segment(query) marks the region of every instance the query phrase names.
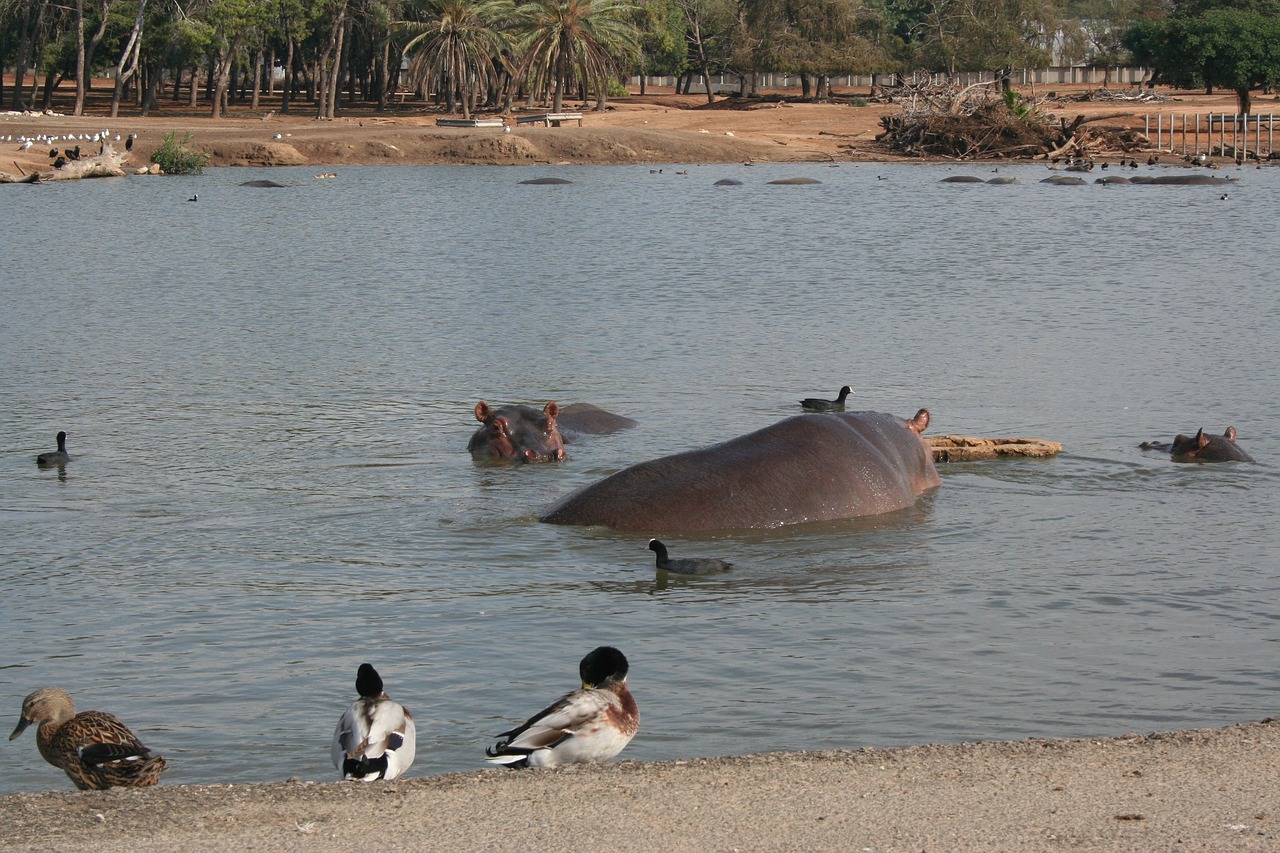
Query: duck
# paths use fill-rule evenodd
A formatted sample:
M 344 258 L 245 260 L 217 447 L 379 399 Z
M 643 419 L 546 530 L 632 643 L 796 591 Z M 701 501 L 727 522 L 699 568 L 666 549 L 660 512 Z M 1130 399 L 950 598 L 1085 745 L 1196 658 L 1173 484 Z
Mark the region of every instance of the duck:
M 629 665 L 625 655 L 615 647 L 601 645 L 583 657 L 579 666 L 582 689 L 566 694 L 518 727 L 498 735 L 498 743 L 486 749 L 486 761 L 513 769 L 551 767 L 579 763 L 598 763 L 608 761 L 621 752 L 637 732 L 640 720 L 638 707 L 626 683 Z
M 108 713 L 96 711 L 76 712 L 72 696 L 63 689 L 46 687 L 31 693 L 24 699 L 21 719 L 8 739 L 15 740 L 31 724 L 37 725 L 36 739 L 39 752 L 49 764 L 61 768 L 79 790 L 105 790 L 112 787 L 148 787 L 156 785 L 166 766 L 165 759 L 147 748 L 121 720 Z
M 853 390 L 847 385 L 840 389 L 838 396 L 835 400 L 828 400 L 816 398 L 806 398 L 800 401 L 802 408 L 812 411 L 827 412 L 837 412 L 844 411 L 846 399 Z
M 382 679 L 372 664 L 364 663 L 358 667 L 355 685 L 360 698 L 351 704 L 341 717 L 335 729 L 331 751 L 332 760 L 344 780 L 371 781 L 395 779 L 406 771 L 414 760 L 416 745 L 416 728 L 411 712 L 385 693 Z
M 666 545 L 657 539 L 650 539 L 648 549 L 656 553 L 656 567 L 661 570 L 686 575 L 701 575 L 717 573 L 729 570 L 732 564 L 716 558 L 694 558 L 670 559 Z
M 36 460 L 38 465 L 44 467 L 54 466 L 66 464 L 72 459 L 67 452 L 66 447 L 66 441 L 67 435 L 65 431 L 59 431 L 56 436 L 57 450 L 39 454 Z

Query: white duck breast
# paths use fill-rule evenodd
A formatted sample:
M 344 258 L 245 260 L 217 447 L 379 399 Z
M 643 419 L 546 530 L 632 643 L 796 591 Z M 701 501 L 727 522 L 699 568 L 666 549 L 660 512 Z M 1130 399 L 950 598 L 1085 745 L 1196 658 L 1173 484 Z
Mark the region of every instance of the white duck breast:
M 335 766 L 345 779 L 368 781 L 395 779 L 407 770 L 414 760 L 416 743 L 416 728 L 410 712 L 383 692 L 381 680 L 371 666 L 364 664 L 360 668 L 356 686 L 362 697 L 352 704 L 341 717 L 334 732 L 331 756 Z
M 580 666 L 584 688 L 567 694 L 519 727 L 499 735 L 499 743 L 486 750 L 487 761 L 513 768 L 534 767 L 551 767 L 565 764 L 603 762 L 617 756 L 636 734 L 639 723 L 638 707 L 626 684 L 627 662 L 620 652 L 610 647 L 601 647 L 584 658 Z
M 509 764 L 523 762 L 530 767 L 551 767 L 564 764 L 604 762 L 619 754 L 635 735 L 635 727 L 620 728 L 615 721 L 625 715 L 621 698 L 610 690 L 592 689 L 570 693 L 515 732 L 504 748 L 505 754 L 488 758 L 494 763 Z

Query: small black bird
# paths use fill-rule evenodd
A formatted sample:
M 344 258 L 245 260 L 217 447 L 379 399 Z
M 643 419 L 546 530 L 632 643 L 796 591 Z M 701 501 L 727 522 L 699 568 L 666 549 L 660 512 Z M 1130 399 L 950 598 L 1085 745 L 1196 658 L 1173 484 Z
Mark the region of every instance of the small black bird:
M 727 571 L 731 568 L 731 564 L 722 560 L 713 558 L 694 558 L 670 559 L 665 544 L 656 539 L 651 539 L 648 548 L 656 553 L 656 567 L 662 570 L 679 574 L 692 575 L 703 575 Z
M 186 201 L 190 202 L 197 202 L 198 200 L 198 195 L 194 195 L 189 199 Z
M 50 159 L 53 159 L 59 156 L 59 148 L 55 147 L 50 150 L 49 155 Z
M 843 386 L 840 390 L 838 397 L 834 400 L 828 400 L 817 398 L 806 398 L 800 401 L 802 408 L 810 411 L 829 412 L 844 412 L 845 400 L 853 390 L 848 386 Z
M 133 144 L 133 142 L 136 137 L 136 133 L 132 133 L 125 139 L 125 147 L 127 151 L 131 151 Z
M 66 444 L 67 434 L 63 431 L 59 431 L 56 436 L 57 450 L 39 454 L 37 457 L 37 464 L 42 467 L 46 467 L 63 465 L 70 461 L 71 458 L 66 449 Z
M 62 169 L 66 164 L 66 157 L 60 156 L 54 161 L 53 166 L 54 169 Z
M 65 153 L 68 159 L 74 161 L 79 161 L 81 154 L 80 146 L 78 145 L 73 149 L 67 150 Z

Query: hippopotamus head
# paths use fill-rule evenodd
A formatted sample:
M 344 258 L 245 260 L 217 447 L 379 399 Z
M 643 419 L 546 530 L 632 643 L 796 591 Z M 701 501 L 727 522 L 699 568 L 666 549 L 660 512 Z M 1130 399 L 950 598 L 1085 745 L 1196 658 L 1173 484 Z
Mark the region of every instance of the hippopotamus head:
M 471 437 L 467 448 L 475 458 L 502 461 L 536 462 L 563 461 L 566 457 L 563 440 L 557 424 L 558 404 L 549 401 L 541 411 L 528 406 L 518 405 L 494 409 L 481 400 L 475 407 L 475 417 L 482 424 Z
M 1239 461 L 1254 462 L 1253 458 L 1236 444 L 1237 432 L 1233 426 L 1229 426 L 1222 436 L 1206 435 L 1202 428 L 1192 438 L 1182 434 L 1177 435 L 1170 447 L 1171 459 L 1177 462 L 1206 462 Z

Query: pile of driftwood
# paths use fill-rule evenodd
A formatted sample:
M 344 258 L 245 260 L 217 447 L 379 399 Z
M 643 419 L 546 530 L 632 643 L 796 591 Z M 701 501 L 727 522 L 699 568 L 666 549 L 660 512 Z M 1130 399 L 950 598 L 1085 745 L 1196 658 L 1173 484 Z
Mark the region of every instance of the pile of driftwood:
M 941 84 L 906 93 L 901 114 L 881 117 L 884 130 L 876 138 L 901 155 L 972 159 L 1031 159 L 1127 152 L 1148 146 L 1146 136 L 1123 126 L 1089 126 L 1095 123 L 1128 115 L 1122 112 L 1090 117 L 1078 116 L 1070 122 L 1041 112 L 1034 103 L 1018 98 L 993 95 L 987 83 L 963 88 Z
M 1168 97 L 1156 91 L 1139 87 L 1135 90 L 1112 90 L 1105 88 L 1087 91 L 1082 93 L 1058 96 L 1055 100 L 1061 102 L 1127 102 L 1160 103 L 1168 101 Z
M 104 144 L 101 151 L 98 155 L 67 161 L 57 168 L 27 172 L 15 160 L 14 164 L 18 171 L 16 175 L 0 171 L 0 183 L 36 183 L 55 180 L 70 180 L 94 177 L 120 177 L 126 174 L 123 168 L 124 161 L 130 156 L 127 152 L 117 154 L 110 144 Z

